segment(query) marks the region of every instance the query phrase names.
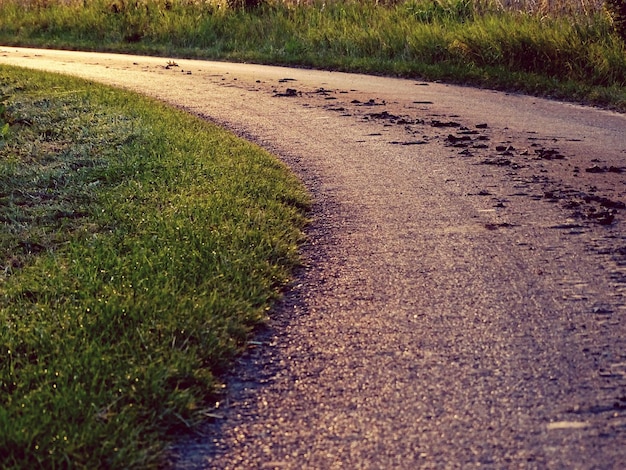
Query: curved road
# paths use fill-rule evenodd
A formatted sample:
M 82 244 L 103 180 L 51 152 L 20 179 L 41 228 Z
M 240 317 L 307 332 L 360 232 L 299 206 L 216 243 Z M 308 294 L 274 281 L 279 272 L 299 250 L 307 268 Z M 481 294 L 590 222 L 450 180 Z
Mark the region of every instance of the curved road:
M 185 437 L 171 449 L 171 464 L 177 468 L 387 469 L 392 468 L 623 468 L 626 457 L 626 116 L 610 112 L 522 96 L 407 80 L 249 65 L 180 60 L 175 65 L 159 58 L 20 49 L 1 47 L 0 62 L 63 72 L 141 91 L 221 124 L 277 154 L 301 177 L 316 198 L 308 242 L 302 251 L 306 264 L 272 316 L 268 329 L 260 333 L 240 362 L 204 436 Z

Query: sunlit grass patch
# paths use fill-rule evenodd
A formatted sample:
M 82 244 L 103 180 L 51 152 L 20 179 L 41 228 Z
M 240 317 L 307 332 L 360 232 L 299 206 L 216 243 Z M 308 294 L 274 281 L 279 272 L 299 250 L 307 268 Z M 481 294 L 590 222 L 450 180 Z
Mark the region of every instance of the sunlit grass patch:
M 263 151 L 207 123 L 144 98 L 77 80 L 0 67 L 0 89 L 9 131 L 0 148 L 0 450 L 3 468 L 28 468 L 61 466 L 129 468 L 156 465 L 167 432 L 196 423 L 209 410 L 222 372 L 254 326 L 262 322 L 297 261 L 297 249 L 308 201 L 305 191 L 283 165 Z

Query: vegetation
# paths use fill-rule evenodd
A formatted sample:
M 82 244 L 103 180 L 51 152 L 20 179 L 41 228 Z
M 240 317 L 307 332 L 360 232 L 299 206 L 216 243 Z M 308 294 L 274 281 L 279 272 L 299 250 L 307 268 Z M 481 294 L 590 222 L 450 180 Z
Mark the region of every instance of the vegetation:
M 0 94 L 4 108 L 0 118 L 9 127 L 0 140 L 0 424 L 1 468 L 143 468 L 157 465 L 167 434 L 191 426 L 214 410 L 220 375 L 246 340 L 252 328 L 262 322 L 296 262 L 307 195 L 285 167 L 263 151 L 207 123 L 144 98 L 70 78 L 0 67 Z
M 626 0 L 607 0 L 606 3 L 607 11 L 615 29 L 622 39 L 626 41 Z
M 95 0 L 88 2 L 72 0 L 3 0 L 0 4 L 0 42 L 7 44 L 117 51 L 305 66 L 451 81 L 590 102 L 626 110 L 626 47 L 620 33 L 623 29 L 625 0 L 557 1 L 543 2 L 532 0 L 362 0 L 294 2 L 274 0 Z

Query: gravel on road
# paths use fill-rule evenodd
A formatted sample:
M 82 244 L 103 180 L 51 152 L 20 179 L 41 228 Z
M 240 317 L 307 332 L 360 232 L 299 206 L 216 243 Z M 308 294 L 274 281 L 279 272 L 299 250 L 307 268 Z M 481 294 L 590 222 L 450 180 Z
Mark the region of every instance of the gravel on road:
M 130 56 L 0 48 L 0 62 L 64 72 L 140 91 L 216 122 L 274 152 L 302 178 L 315 198 L 308 240 L 302 250 L 304 266 L 227 380 L 224 394 L 202 434 L 181 437 L 172 447 L 170 465 L 175 468 L 322 468 L 622 468 L 626 459 L 626 216 L 626 116 L 607 111 L 504 93 L 409 80 L 262 66 Z

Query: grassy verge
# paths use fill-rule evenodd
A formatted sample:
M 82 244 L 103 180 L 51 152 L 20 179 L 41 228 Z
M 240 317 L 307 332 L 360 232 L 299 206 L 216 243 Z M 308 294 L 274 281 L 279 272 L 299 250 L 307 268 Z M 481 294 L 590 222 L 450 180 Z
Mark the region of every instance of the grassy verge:
M 195 424 L 213 408 L 218 374 L 225 368 L 254 326 L 263 320 L 296 261 L 307 195 L 285 167 L 263 151 L 211 125 L 147 99 L 75 79 L 0 66 L 1 127 L 9 126 L 0 139 L 0 454 L 3 468 L 144 468 L 156 465 L 167 434 Z
M 5 0 L 0 3 L 0 42 L 7 44 L 117 51 L 305 66 L 450 81 L 588 102 L 626 110 L 626 46 L 614 29 L 601 1 L 526 2 L 522 0 L 495 1 L 443 0 L 408 0 L 381 2 L 355 0 L 299 3 L 268 0 L 258 9 L 229 8 L 217 1 L 149 0 L 134 2 L 118 0 L 96 0 L 84 3 L 70 0 Z

